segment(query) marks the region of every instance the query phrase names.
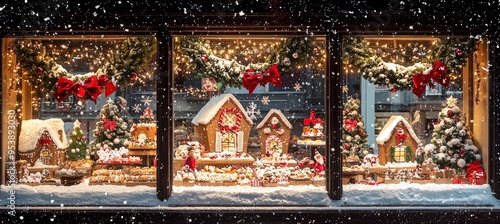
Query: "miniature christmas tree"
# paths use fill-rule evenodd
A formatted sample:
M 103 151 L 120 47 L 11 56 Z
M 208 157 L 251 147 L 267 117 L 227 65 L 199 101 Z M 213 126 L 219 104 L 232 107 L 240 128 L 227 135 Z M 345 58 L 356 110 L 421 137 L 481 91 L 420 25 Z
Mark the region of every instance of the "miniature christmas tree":
M 457 99 L 451 96 L 447 101 L 446 105 L 439 114 L 438 120 L 434 125 L 431 142 L 426 148 L 433 149 L 433 162 L 442 169 L 446 167 L 457 169 L 457 172 L 463 172 L 467 164 L 471 164 L 475 161 L 481 158 L 476 146 L 474 146 L 468 129 L 466 125 L 465 116 L 461 115 L 461 111 L 457 105 Z
M 344 107 L 343 113 L 342 140 L 342 149 L 344 154 L 348 154 L 349 161 L 359 161 L 363 159 L 365 155 L 369 154 L 369 148 L 367 143 L 368 139 L 367 133 L 364 127 L 363 119 L 359 111 L 360 100 L 353 98 L 349 98 Z
M 70 133 L 69 147 L 67 148 L 67 152 L 66 154 L 69 160 L 73 160 L 71 161 L 86 159 L 87 153 L 87 148 L 86 137 L 85 137 L 83 132 L 80 127 L 80 123 L 77 119 L 74 123 L 74 128 L 71 134 Z
M 92 155 L 96 158 L 96 151 L 102 147 L 107 146 L 106 148 L 113 149 L 117 150 L 123 147 L 126 148 L 129 143 L 131 135 L 129 131 L 130 129 L 129 125 L 120 116 L 120 112 L 117 106 L 110 99 L 103 107 L 100 112 L 99 116 L 99 120 L 96 124 L 96 128 L 93 132 L 94 140 L 90 143 L 90 147 L 92 150 Z

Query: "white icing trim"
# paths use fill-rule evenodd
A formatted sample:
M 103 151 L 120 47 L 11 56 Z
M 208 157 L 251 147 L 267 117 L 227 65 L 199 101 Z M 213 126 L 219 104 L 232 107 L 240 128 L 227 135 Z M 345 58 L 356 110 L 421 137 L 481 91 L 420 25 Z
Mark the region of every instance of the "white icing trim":
M 276 109 L 271 109 L 264 118 L 257 126 L 257 129 L 259 129 L 263 127 L 271 117 L 274 113 L 275 114 L 280 117 L 283 122 L 283 124 L 289 128 L 290 129 L 294 128 L 293 127 L 291 124 L 281 111 Z
M 251 125 L 253 125 L 252 121 L 246 112 L 245 108 L 241 104 L 236 98 L 233 94 L 227 93 L 219 96 L 215 96 L 199 111 L 197 115 L 193 118 L 192 123 L 197 126 L 201 124 L 207 124 L 215 117 L 219 110 L 227 101 L 232 100 L 241 112 L 247 122 Z

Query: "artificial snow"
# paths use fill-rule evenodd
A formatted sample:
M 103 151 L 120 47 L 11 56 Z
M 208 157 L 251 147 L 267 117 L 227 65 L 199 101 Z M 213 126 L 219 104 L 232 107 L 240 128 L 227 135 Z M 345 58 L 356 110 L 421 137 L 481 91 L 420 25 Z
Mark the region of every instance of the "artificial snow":
M 45 120 L 34 119 L 22 121 L 21 131 L 19 137 L 19 145 L 18 150 L 21 152 L 27 152 L 35 149 L 39 139 L 45 130 L 48 132 L 52 140 L 56 145 L 60 149 L 64 149 L 69 146 L 66 135 L 64 131 L 64 122 L 60 119 L 53 118 Z M 61 131 L 62 137 L 62 142 L 59 136 L 59 131 Z
M 15 186 L 15 200 L 16 206 L 123 206 L 158 207 L 201 206 L 289 206 L 320 207 L 379 206 L 451 206 L 500 207 L 500 202 L 493 196 L 489 185 L 432 184 L 419 184 L 411 183 L 371 185 L 357 184 L 343 186 L 343 196 L 340 200 L 334 201 L 330 200 L 324 187 L 317 187 L 312 185 L 304 186 L 274 187 L 251 187 L 247 186 L 219 187 L 196 186 L 192 187 L 174 187 L 171 197 L 166 201 L 161 201 L 157 199 L 155 187 L 145 186 L 137 186 L 131 187 L 116 185 L 89 185 L 86 181 L 80 184 L 72 186 L 57 186 L 51 185 L 31 186 L 19 184 Z M 4 206 L 8 204 L 7 197 L 10 190 L 10 186 L 1 185 L 0 205 Z
M 237 106 L 245 118 L 252 126 L 253 122 L 246 112 L 245 108 L 241 104 L 234 95 L 229 93 L 226 93 L 219 96 L 212 97 L 209 102 L 205 105 L 193 119 L 192 122 L 193 125 L 208 124 L 215 116 L 219 110 L 228 100 L 232 100 Z

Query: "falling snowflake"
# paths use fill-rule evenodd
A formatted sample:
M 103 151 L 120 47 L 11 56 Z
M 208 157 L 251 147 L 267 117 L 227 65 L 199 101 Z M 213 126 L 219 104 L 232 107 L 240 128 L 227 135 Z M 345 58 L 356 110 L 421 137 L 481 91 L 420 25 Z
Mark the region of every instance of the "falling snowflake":
M 261 115 L 260 109 L 257 109 L 257 105 L 253 102 L 251 102 L 249 106 L 245 109 L 247 109 L 247 113 L 250 118 L 250 119 L 254 120 L 258 120 L 257 119 L 256 115 Z
M 150 105 L 152 101 L 150 96 L 145 97 L 147 98 L 141 100 L 145 106 L 149 106 Z M 144 98 L 144 96 L 141 97 Z
M 135 104 L 132 108 L 132 111 L 136 112 L 134 113 L 139 113 L 141 110 L 141 108 L 139 104 Z
M 261 101 L 264 105 L 268 105 L 270 101 L 269 98 L 269 96 L 263 96 L 262 100 Z
M 292 87 L 296 90 L 294 91 L 300 91 L 302 87 L 300 83 L 295 83 L 294 87 Z

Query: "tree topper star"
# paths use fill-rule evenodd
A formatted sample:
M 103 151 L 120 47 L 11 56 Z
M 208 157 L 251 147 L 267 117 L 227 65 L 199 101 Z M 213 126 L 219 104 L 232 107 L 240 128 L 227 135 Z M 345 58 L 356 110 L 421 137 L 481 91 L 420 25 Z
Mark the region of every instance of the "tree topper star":
M 457 99 L 452 96 L 451 95 L 448 99 L 447 97 L 447 104 L 449 107 L 453 107 L 456 106 L 457 103 Z

